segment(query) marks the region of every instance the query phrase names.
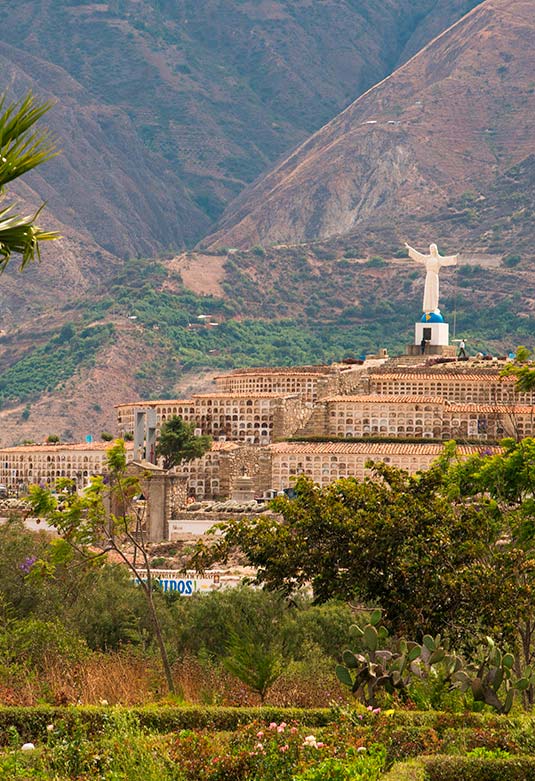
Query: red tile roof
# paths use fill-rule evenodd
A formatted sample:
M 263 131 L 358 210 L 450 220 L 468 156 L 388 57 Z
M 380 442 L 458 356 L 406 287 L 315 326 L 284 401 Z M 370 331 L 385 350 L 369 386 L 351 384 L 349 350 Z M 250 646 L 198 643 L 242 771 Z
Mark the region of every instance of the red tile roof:
M 130 407 L 153 407 L 159 405 L 173 406 L 180 405 L 190 405 L 194 402 L 190 399 L 165 399 L 163 400 L 152 400 L 146 401 L 142 400 L 130 402 L 125 402 L 120 404 L 114 405 L 115 408 Z
M 501 415 L 528 414 L 533 414 L 535 417 L 535 405 L 511 405 L 489 404 L 472 404 L 468 403 L 464 404 L 450 403 L 447 408 L 453 412 L 469 412 L 490 414 L 492 413 Z
M 446 403 L 443 398 L 436 396 L 402 395 L 363 394 L 361 395 L 342 395 L 322 398 L 320 402 L 329 402 L 338 403 L 342 402 L 355 403 L 382 403 L 386 404 L 395 403 L 409 403 L 413 404 L 422 403 L 442 405 Z
M 409 456 L 426 455 L 439 455 L 444 447 L 442 443 L 436 443 L 419 444 L 415 443 L 341 442 L 279 442 L 267 446 L 273 455 L 286 454 L 325 454 L 348 455 L 352 454 L 372 456 L 391 455 L 405 455 Z M 463 455 L 469 455 L 483 451 L 499 452 L 499 448 L 482 443 L 481 445 L 457 445 L 457 451 Z
M 114 444 L 111 442 L 94 442 L 90 443 L 66 443 L 54 444 L 46 443 L 0 448 L 0 454 L 41 452 L 46 453 L 50 453 L 79 452 L 91 451 L 96 452 L 100 451 L 104 453 Z M 125 442 L 126 450 L 131 450 L 133 447 L 133 442 Z
M 374 382 L 385 380 L 399 380 L 415 382 L 420 380 L 442 382 L 462 381 L 473 382 L 489 382 L 489 380 L 496 379 L 502 382 L 514 382 L 516 378 L 509 376 L 500 376 L 499 372 L 493 373 L 473 373 L 453 372 L 432 373 L 414 372 L 394 372 L 374 373 L 369 375 L 370 380 Z
M 270 392 L 263 392 L 253 393 L 241 392 L 225 391 L 213 393 L 195 394 L 193 399 L 214 399 L 218 400 L 227 399 L 236 399 L 240 400 L 251 399 L 265 399 L 272 400 L 289 398 L 291 397 L 296 398 L 297 394 Z
M 269 367 L 240 368 L 234 370 L 227 374 L 216 376 L 214 380 L 233 378 L 241 376 L 274 375 L 287 375 L 291 376 L 312 375 L 327 375 L 333 373 L 333 368 L 328 365 L 312 365 L 310 366 Z

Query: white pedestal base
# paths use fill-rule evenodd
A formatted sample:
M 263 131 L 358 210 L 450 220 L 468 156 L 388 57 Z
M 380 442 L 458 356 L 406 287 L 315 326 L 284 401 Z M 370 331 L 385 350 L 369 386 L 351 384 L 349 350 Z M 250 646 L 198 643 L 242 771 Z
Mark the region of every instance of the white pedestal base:
M 415 325 L 415 339 L 414 344 L 420 346 L 424 337 L 428 346 L 449 346 L 449 324 L 444 322 L 439 323 L 435 322 L 417 322 Z

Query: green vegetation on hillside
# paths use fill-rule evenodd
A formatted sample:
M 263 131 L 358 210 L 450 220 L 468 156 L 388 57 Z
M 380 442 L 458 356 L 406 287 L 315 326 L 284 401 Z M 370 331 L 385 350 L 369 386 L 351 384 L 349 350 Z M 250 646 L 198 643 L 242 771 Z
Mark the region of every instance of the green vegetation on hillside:
M 64 308 L 64 316 L 78 323 L 75 339 L 69 340 L 75 325 L 67 326 L 58 336 L 20 356 L 11 350 L 10 337 L 4 337 L 3 375 L 0 384 L 0 399 L 14 401 L 26 400 L 64 381 L 106 345 L 112 323 L 123 322 L 142 329 L 142 338 L 147 348 L 145 360 L 134 371 L 139 394 L 172 396 L 180 372 L 212 368 L 216 370 L 245 366 L 327 363 L 349 357 L 358 358 L 385 346 L 391 354 L 400 354 L 413 339 L 413 324 L 420 316 L 423 278 L 419 271 L 401 260 L 380 265 L 344 259 L 341 248 L 320 263 L 310 248 L 290 248 L 234 253 L 226 263 L 225 298 L 196 294 L 184 286 L 180 277 L 163 260 L 129 259 L 92 300 L 82 299 Z M 450 338 L 463 336 L 472 355 L 478 350 L 499 354 L 514 350 L 519 343 L 533 345 L 534 321 L 530 300 L 535 297 L 535 287 L 526 273 L 506 266 L 495 269 L 465 264 L 442 277 L 442 311 L 450 326 Z M 206 315 L 218 325 L 206 328 L 198 315 Z M 519 286 L 518 273 L 525 274 Z
M 63 382 L 73 376 L 78 369 L 90 364 L 100 349 L 106 345 L 114 331 L 112 325 L 97 325 L 76 330 L 72 324 L 64 327 L 59 334 L 40 346 L 31 349 L 9 366 L 3 369 L 0 375 L 0 403 L 30 400 L 46 392 L 50 392 Z

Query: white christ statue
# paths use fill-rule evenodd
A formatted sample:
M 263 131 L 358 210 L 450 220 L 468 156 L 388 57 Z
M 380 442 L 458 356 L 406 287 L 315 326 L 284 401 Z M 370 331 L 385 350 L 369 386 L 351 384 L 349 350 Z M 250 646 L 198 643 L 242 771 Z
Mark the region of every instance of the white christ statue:
M 416 250 L 405 243 L 410 258 L 425 265 L 426 269 L 426 273 L 423 303 L 423 313 L 430 313 L 435 312 L 439 314 L 438 304 L 439 302 L 439 271 L 442 266 L 449 266 L 456 265 L 458 261 L 458 255 L 448 256 L 440 256 L 436 244 L 430 244 L 430 255 L 425 255 L 420 253 Z

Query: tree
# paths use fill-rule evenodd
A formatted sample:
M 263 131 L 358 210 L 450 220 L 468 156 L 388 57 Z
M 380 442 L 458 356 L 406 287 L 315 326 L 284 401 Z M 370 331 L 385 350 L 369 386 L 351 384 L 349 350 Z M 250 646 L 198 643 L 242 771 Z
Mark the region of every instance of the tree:
M 33 215 L 23 217 L 13 213 L 15 203 L 5 204 L 1 203 L 6 185 L 20 176 L 56 155 L 55 146 L 47 130 L 33 132 L 32 127 L 53 106 L 49 102 L 38 104 L 30 92 L 21 103 L 6 103 L 6 96 L 0 98 L 0 270 L 5 269 L 13 253 L 21 255 L 21 269 L 30 261 L 40 258 L 40 242 L 59 238 L 57 233 L 43 230 L 36 225 L 35 221 L 43 206 Z
M 195 423 L 185 423 L 179 416 L 173 416 L 162 424 L 156 450 L 156 455 L 164 458 L 164 468 L 167 470 L 182 463 L 199 458 L 211 447 L 212 439 L 208 435 L 195 436 Z
M 175 693 L 171 669 L 154 600 L 154 585 L 143 527 L 142 511 L 133 498 L 142 493 L 138 478 L 127 474 L 126 452 L 123 440 L 118 440 L 108 451 L 106 460 L 107 474 L 92 477 L 89 486 L 82 495 L 77 493 L 75 482 L 69 479 L 61 479 L 56 482 L 56 495 L 39 485 L 31 485 L 28 498 L 32 513 L 37 517 L 45 518 L 50 526 L 55 527 L 61 536 L 61 541 L 50 549 L 51 555 L 34 564 L 35 568 L 49 574 L 53 573 L 56 562 L 64 562 L 69 549 L 73 549 L 90 565 L 113 551 L 119 556 L 135 578 L 144 595 L 160 653 L 169 691 Z M 142 565 L 136 564 L 139 556 Z
M 480 617 L 485 625 L 497 622 L 503 638 L 512 644 L 519 663 L 518 673 L 535 662 L 535 438 L 526 438 L 517 443 L 513 438 L 502 440 L 502 452 L 492 455 L 477 455 L 449 466 L 446 476 L 449 498 L 456 502 L 488 504 L 498 521 L 499 536 L 494 547 L 492 567 L 485 573 L 481 565 L 470 573 L 474 593 L 479 592 Z M 531 683 L 525 695 L 529 704 L 535 703 L 535 689 Z
M 360 482 L 353 478 L 341 479 L 322 489 L 302 476 L 295 483 L 296 499 L 280 497 L 272 502 L 272 509 L 282 516 L 282 523 L 275 517 L 241 518 L 216 526 L 224 534 L 212 545 L 198 543 L 192 564 L 201 568 L 215 561 L 225 561 L 237 547 L 242 550 L 257 569 L 257 579 L 269 588 L 289 594 L 310 583 L 317 603 L 333 598 L 377 604 L 383 608 L 386 620 L 395 631 L 418 637 L 424 632 L 435 634 L 446 629 L 457 634 L 460 613 L 469 605 L 466 572 L 489 556 L 489 543 L 499 537 L 499 529 L 492 512 L 486 505 L 451 501 L 444 490 L 445 474 L 439 464 L 427 472 L 411 476 L 404 471 L 381 464 L 374 467 L 374 477 Z
M 284 669 L 283 658 L 281 650 L 277 644 L 276 639 L 272 636 L 268 642 L 262 642 L 253 626 L 244 623 L 238 631 L 231 631 L 227 648 L 227 655 L 223 660 L 223 664 L 226 669 L 260 696 L 263 705 L 268 691 L 282 673 Z
M 373 480 L 342 479 L 322 489 L 304 477 L 295 481 L 296 499 L 278 498 L 271 505 L 282 517 L 282 522 L 273 517 L 241 518 L 217 526 L 222 533 L 211 546 L 199 542 L 192 560 L 196 567 L 225 560 L 238 546 L 257 569 L 257 580 L 271 589 L 282 589 L 287 595 L 306 583 L 311 584 L 317 602 L 336 597 L 381 607 L 391 630 L 418 639 L 424 634 L 444 633 L 458 650 L 471 654 L 487 634 L 515 654 L 515 675 L 526 676 L 535 662 L 535 439 L 503 440 L 501 453 L 481 453 L 466 459 L 457 458 L 453 442 L 431 470 L 413 475 L 385 465 L 375 465 Z M 531 682 L 524 696 L 527 705 L 535 702 L 535 690 Z

